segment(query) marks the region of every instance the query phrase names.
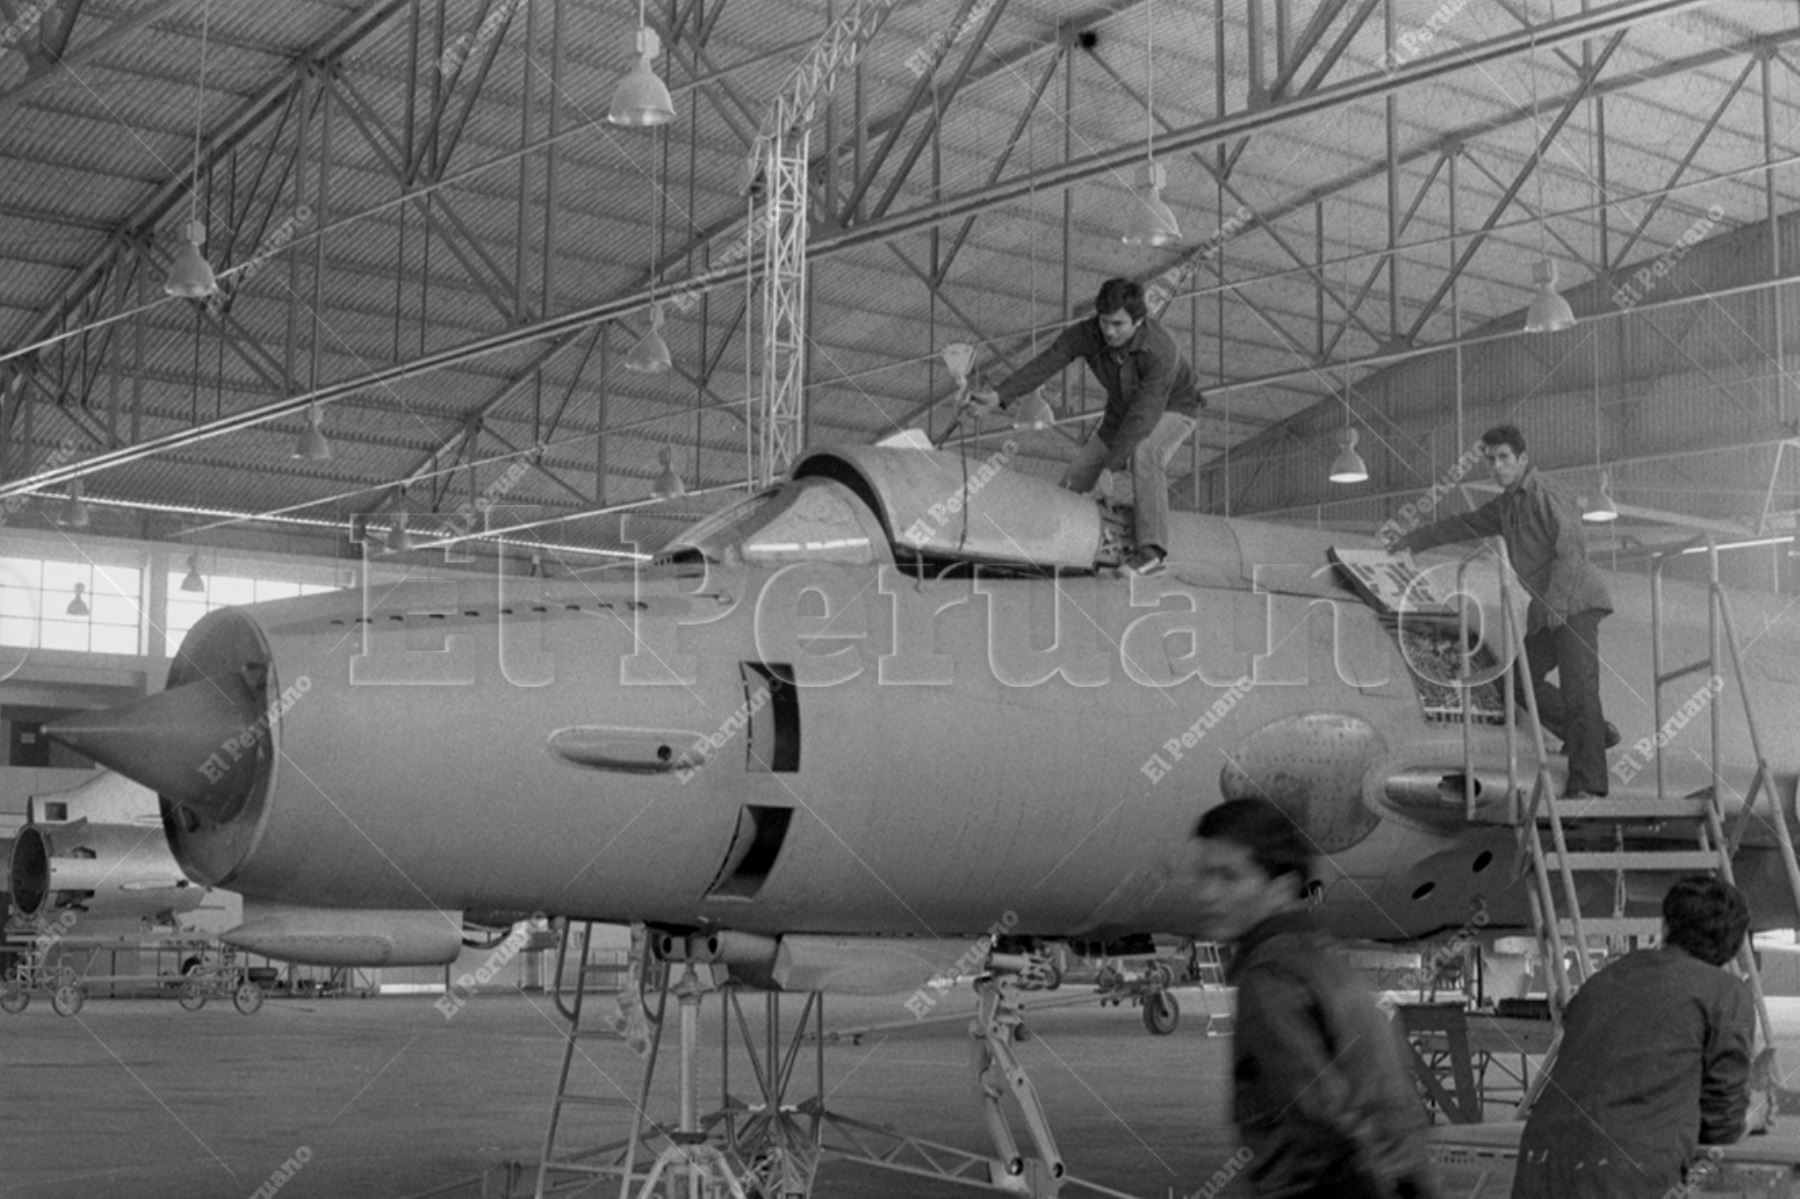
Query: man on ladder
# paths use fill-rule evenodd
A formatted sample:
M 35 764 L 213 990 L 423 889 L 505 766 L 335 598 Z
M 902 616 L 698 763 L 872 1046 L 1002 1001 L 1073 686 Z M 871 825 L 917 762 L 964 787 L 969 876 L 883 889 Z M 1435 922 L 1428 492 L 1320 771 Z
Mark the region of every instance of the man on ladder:
M 1600 694 L 1599 621 L 1613 610 L 1611 598 L 1600 573 L 1587 561 L 1585 539 L 1574 503 L 1530 465 L 1523 435 L 1516 426 L 1502 424 L 1481 435 L 1482 450 L 1502 494 L 1470 513 L 1453 515 L 1413 530 L 1390 544 L 1390 552 L 1416 551 L 1497 534 L 1503 538 L 1513 567 L 1529 596 L 1526 644 L 1529 670 L 1525 677 L 1535 693 L 1542 727 L 1560 738 L 1569 763 L 1564 799 L 1598 798 L 1608 795 L 1609 783 L 1605 752 L 1619 737 L 1603 717 Z M 1561 690 L 1545 681 L 1551 669 L 1557 670 Z

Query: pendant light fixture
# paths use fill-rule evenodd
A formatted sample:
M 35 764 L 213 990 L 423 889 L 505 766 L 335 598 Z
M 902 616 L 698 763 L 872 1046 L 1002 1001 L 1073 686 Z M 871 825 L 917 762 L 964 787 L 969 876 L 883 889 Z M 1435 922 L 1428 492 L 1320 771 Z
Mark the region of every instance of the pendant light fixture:
M 685 491 L 685 486 L 681 477 L 675 470 L 672 463 L 672 449 L 666 446 L 660 451 L 659 458 L 662 468 L 653 482 L 652 493 L 657 499 L 668 500 L 681 496 Z
M 198 553 L 196 551 L 190 554 L 187 573 L 180 585 L 180 591 L 191 593 L 204 593 L 206 589 L 205 581 L 199 570 L 198 561 Z
M 1154 20 L 1152 3 L 1146 3 L 1146 161 L 1138 168 L 1134 195 L 1122 240 L 1125 244 L 1158 247 L 1178 242 L 1181 235 L 1175 216 L 1160 194 L 1167 181 L 1164 166 L 1155 160 L 1153 152 L 1154 132 Z
M 1546 333 L 1567 330 L 1576 323 L 1573 311 L 1566 299 L 1556 290 L 1557 269 L 1547 250 L 1543 178 L 1543 132 L 1540 120 L 1535 28 L 1531 48 L 1532 114 L 1534 137 L 1534 173 L 1538 200 L 1540 257 L 1531 270 L 1535 291 L 1527 310 L 1524 331 L 1528 333 Z
M 644 374 L 660 374 L 672 370 L 672 355 L 660 332 L 665 320 L 661 301 L 653 301 L 650 306 L 650 330 L 631 350 L 624 361 L 625 369 Z
M 660 37 L 646 22 L 645 0 L 640 0 L 639 25 L 636 36 L 637 62 L 614 88 L 608 119 L 615 124 L 631 127 L 652 127 L 669 123 L 675 116 L 671 95 L 666 85 L 655 73 L 652 62 L 661 52 Z
M 1581 519 L 1588 523 L 1610 523 L 1619 519 L 1619 513 L 1610 492 L 1610 483 L 1609 472 L 1602 469 L 1598 496 L 1582 513 Z
M 1018 432 L 1036 432 L 1057 426 L 1057 413 L 1044 398 L 1044 386 L 1040 382 L 1024 400 L 1019 401 L 1019 410 L 1013 414 L 1013 431 Z M 1037 238 L 1031 238 L 1031 356 L 1037 359 Z M 1031 216 L 1037 219 L 1037 186 L 1031 187 Z M 1031 141 L 1031 169 L 1037 169 L 1037 139 Z M 970 361 L 974 356 L 974 351 L 970 350 Z
M 202 169 L 201 153 L 207 43 L 210 0 L 203 0 L 198 85 L 196 104 L 194 151 L 190 190 L 190 206 L 189 219 L 184 228 L 184 243 L 177 251 L 164 285 L 165 294 L 176 298 L 205 299 L 218 291 L 215 273 L 200 249 L 206 239 L 206 227 L 199 214 L 199 197 Z
M 1043 395 L 1041 387 L 1032 391 L 1020 404 L 1014 420 L 1015 431 L 1040 431 L 1054 427 L 1056 420 L 1055 413 Z
M 81 581 L 73 584 L 74 594 L 65 610 L 67 615 L 79 617 L 84 617 L 90 615 L 90 609 L 84 598 L 85 586 Z
M 91 517 L 89 509 L 85 502 L 85 487 L 83 479 L 77 478 L 70 481 L 67 500 L 60 522 L 63 526 L 74 529 L 84 529 L 90 526 Z
M 333 456 L 329 443 L 323 434 L 321 425 L 322 415 L 316 403 L 309 406 L 306 425 L 299 437 L 291 457 L 315 461 L 327 461 Z
M 1332 483 L 1343 484 L 1365 483 L 1369 476 L 1366 465 L 1356 450 L 1359 433 L 1352 423 L 1351 389 L 1348 364 L 1343 371 L 1341 398 L 1345 414 L 1345 426 L 1337 431 L 1335 435 L 1338 452 L 1332 463 L 1328 477 Z
M 1335 436 L 1339 451 L 1331 466 L 1329 478 L 1332 483 L 1351 484 L 1365 482 L 1369 476 L 1366 465 L 1356 450 L 1359 434 L 1356 428 L 1347 426 L 1337 431 Z

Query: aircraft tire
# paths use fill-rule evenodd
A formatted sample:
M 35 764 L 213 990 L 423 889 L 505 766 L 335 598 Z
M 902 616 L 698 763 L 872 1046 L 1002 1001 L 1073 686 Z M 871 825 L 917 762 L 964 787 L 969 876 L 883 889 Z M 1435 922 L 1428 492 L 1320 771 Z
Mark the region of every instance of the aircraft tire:
M 9 1014 L 20 1014 L 28 1007 L 31 998 L 29 990 L 16 982 L 8 981 L 0 989 L 0 1009 Z
M 85 1001 L 85 993 L 79 985 L 66 983 L 58 986 L 52 994 L 52 1008 L 59 1016 L 72 1017 L 80 1011 Z
M 1143 1001 L 1143 1020 L 1148 1031 L 1154 1035 L 1162 1036 L 1171 1034 L 1178 1025 L 1180 1012 L 1179 1005 L 1174 995 L 1164 991 L 1160 991 L 1145 997 Z
M 178 1002 L 184 1010 L 192 1012 L 201 1010 L 207 1002 L 207 996 L 201 981 L 196 978 L 183 983 L 178 995 Z
M 264 1001 L 264 993 L 258 984 L 246 981 L 237 987 L 233 995 L 233 1002 L 238 1011 L 245 1015 L 252 1015 L 260 1009 Z

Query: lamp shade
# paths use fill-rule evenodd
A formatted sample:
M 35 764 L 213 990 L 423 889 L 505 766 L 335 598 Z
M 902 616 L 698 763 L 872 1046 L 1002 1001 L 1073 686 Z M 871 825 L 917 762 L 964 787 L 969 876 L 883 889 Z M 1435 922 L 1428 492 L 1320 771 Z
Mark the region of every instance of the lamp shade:
M 1014 429 L 1020 431 L 1036 431 L 1050 428 L 1054 426 L 1056 419 L 1055 413 L 1043 396 L 1040 390 L 1033 390 L 1021 403 L 1015 416 Z
M 198 552 L 190 555 L 188 562 L 188 571 L 180 585 L 180 590 L 191 593 L 202 593 L 206 590 L 205 583 L 198 566 Z
M 1336 437 L 1339 451 L 1330 468 L 1329 480 L 1334 483 L 1345 484 L 1362 483 L 1370 477 L 1365 464 L 1355 449 L 1358 439 L 1358 430 L 1348 427 L 1338 431 Z
M 663 311 L 660 303 L 652 303 L 650 313 L 651 329 L 630 351 L 624 361 L 625 368 L 637 373 L 654 374 L 664 373 L 672 369 L 672 356 L 666 343 L 659 334 L 663 323 Z
M 204 223 L 193 221 L 186 227 L 184 244 L 177 250 L 164 286 L 165 293 L 173 297 L 192 299 L 204 299 L 217 292 L 217 282 L 212 268 L 200 250 L 200 245 L 206 240 Z
M 1556 290 L 1557 274 L 1555 262 L 1544 258 L 1533 266 L 1533 280 L 1537 290 L 1527 309 L 1525 331 L 1529 333 L 1559 332 L 1571 328 L 1575 325 L 1575 316 L 1567 300 Z
M 674 469 L 672 463 L 672 450 L 666 447 L 658 454 L 663 468 L 653 482 L 652 493 L 656 498 L 665 500 L 677 497 L 685 493 L 685 486 L 680 476 Z
M 387 545 L 388 553 L 409 553 L 414 547 L 407 524 L 407 518 L 405 512 L 396 512 L 391 523 Z
M 1597 498 L 1582 512 L 1581 519 L 1588 523 L 1610 523 L 1619 519 L 1619 513 L 1610 493 L 1610 479 L 1603 471 Z
M 70 481 L 68 497 L 60 523 L 69 528 L 82 529 L 89 527 L 91 519 L 90 513 L 85 501 L 85 490 L 83 480 L 78 478 Z
M 315 461 L 325 461 L 330 459 L 332 455 L 330 446 L 322 431 L 320 412 L 316 404 L 309 407 L 307 423 L 299 437 L 292 453 L 292 457 Z
M 660 52 L 660 41 L 655 31 L 643 26 L 637 32 L 637 59 L 635 65 L 615 86 L 607 118 L 614 124 L 632 127 L 651 127 L 665 124 L 673 120 L 675 114 L 671 95 L 667 87 L 654 71 L 652 61 Z
M 90 609 L 84 598 L 85 586 L 82 582 L 77 582 L 73 585 L 74 595 L 64 611 L 71 616 L 86 616 L 90 615 Z
M 1161 188 L 1166 185 L 1166 173 L 1161 163 L 1152 161 L 1140 166 L 1134 196 L 1131 202 L 1125 228 L 1121 236 L 1124 244 L 1156 247 L 1172 244 L 1180 240 L 1180 230 L 1173 212 L 1161 197 Z

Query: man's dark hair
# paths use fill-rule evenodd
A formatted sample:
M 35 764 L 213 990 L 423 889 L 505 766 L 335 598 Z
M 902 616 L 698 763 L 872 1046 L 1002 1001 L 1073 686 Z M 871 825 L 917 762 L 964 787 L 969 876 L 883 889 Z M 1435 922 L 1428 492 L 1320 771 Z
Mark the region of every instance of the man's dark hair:
M 1112 278 L 1104 281 L 1097 294 L 1095 304 L 1096 314 L 1103 316 L 1123 309 L 1134 321 L 1142 321 L 1148 315 L 1142 288 L 1137 282 L 1124 278 Z
M 1667 942 L 1714 966 L 1723 965 L 1736 955 L 1749 928 L 1750 914 L 1746 900 L 1737 888 L 1722 879 L 1707 874 L 1683 877 L 1673 885 L 1665 896 L 1662 906 Z
M 1515 455 L 1525 454 L 1526 444 L 1523 434 L 1515 425 L 1503 424 L 1492 428 L 1483 433 L 1480 440 L 1484 448 L 1493 448 L 1503 444 L 1511 447 Z
M 1271 878 L 1294 874 L 1296 895 L 1303 895 L 1312 870 L 1313 860 L 1310 844 L 1292 818 L 1269 800 L 1246 798 L 1229 800 L 1207 810 L 1196 823 L 1193 836 L 1201 839 L 1229 841 L 1244 847 L 1258 867 Z

